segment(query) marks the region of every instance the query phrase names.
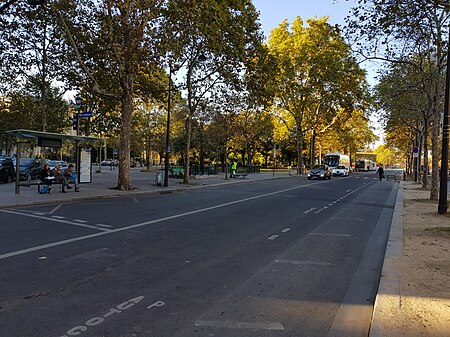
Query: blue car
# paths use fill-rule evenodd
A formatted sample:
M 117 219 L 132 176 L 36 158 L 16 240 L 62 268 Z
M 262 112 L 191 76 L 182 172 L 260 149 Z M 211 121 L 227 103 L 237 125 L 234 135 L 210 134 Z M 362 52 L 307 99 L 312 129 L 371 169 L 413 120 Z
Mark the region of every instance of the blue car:
M 42 164 L 40 160 L 35 158 L 20 158 L 20 181 L 24 181 L 39 180 L 40 178 L 40 173 L 42 168 Z

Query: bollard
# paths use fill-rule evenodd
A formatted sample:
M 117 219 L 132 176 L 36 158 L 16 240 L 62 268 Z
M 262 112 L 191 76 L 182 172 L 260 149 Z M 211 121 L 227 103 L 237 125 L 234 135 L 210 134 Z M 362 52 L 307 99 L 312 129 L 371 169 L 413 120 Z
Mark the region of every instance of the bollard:
M 407 180 L 406 179 L 406 173 L 407 172 L 403 171 L 403 181 Z

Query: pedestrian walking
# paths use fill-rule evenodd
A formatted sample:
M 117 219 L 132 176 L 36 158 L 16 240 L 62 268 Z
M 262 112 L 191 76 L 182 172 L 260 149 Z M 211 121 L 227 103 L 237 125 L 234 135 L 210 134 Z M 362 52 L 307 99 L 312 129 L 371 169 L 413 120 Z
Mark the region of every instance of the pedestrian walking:
M 382 180 L 384 177 L 384 170 L 382 166 L 379 166 L 376 173 L 378 174 L 380 182 L 381 180 L 382 182 Z

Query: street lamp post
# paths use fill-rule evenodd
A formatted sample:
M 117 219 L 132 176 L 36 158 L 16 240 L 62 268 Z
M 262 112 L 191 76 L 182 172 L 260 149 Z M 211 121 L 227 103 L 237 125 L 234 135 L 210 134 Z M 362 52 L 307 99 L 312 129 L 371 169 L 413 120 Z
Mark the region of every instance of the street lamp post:
M 171 153 L 170 142 L 170 126 L 171 104 L 171 94 L 172 80 L 171 80 L 173 69 L 172 65 L 169 62 L 169 73 L 168 92 L 167 115 L 166 130 L 165 159 L 164 182 L 164 187 L 168 187 L 169 169 L 170 151 Z
M 440 178 L 439 203 L 438 206 L 438 214 L 446 214 L 448 207 L 448 160 L 449 138 L 449 115 L 450 93 L 450 27 L 449 29 L 449 39 L 447 43 L 448 50 L 447 53 L 447 60 L 445 93 L 445 97 L 443 121 L 442 148 Z M 445 8 L 448 10 L 448 7 Z
M 80 119 L 80 111 L 82 103 L 82 100 L 81 96 L 77 94 L 77 95 L 75 98 L 75 106 L 77 111 L 76 116 L 76 134 L 79 135 Z

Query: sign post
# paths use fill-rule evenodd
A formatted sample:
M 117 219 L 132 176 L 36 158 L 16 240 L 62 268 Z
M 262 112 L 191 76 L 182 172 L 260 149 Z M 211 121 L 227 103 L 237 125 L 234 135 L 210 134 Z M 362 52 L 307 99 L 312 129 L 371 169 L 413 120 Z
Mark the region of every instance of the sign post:
M 415 146 L 412 151 L 413 155 L 414 164 L 414 182 L 417 182 L 418 180 L 418 165 L 419 151 L 419 147 Z

